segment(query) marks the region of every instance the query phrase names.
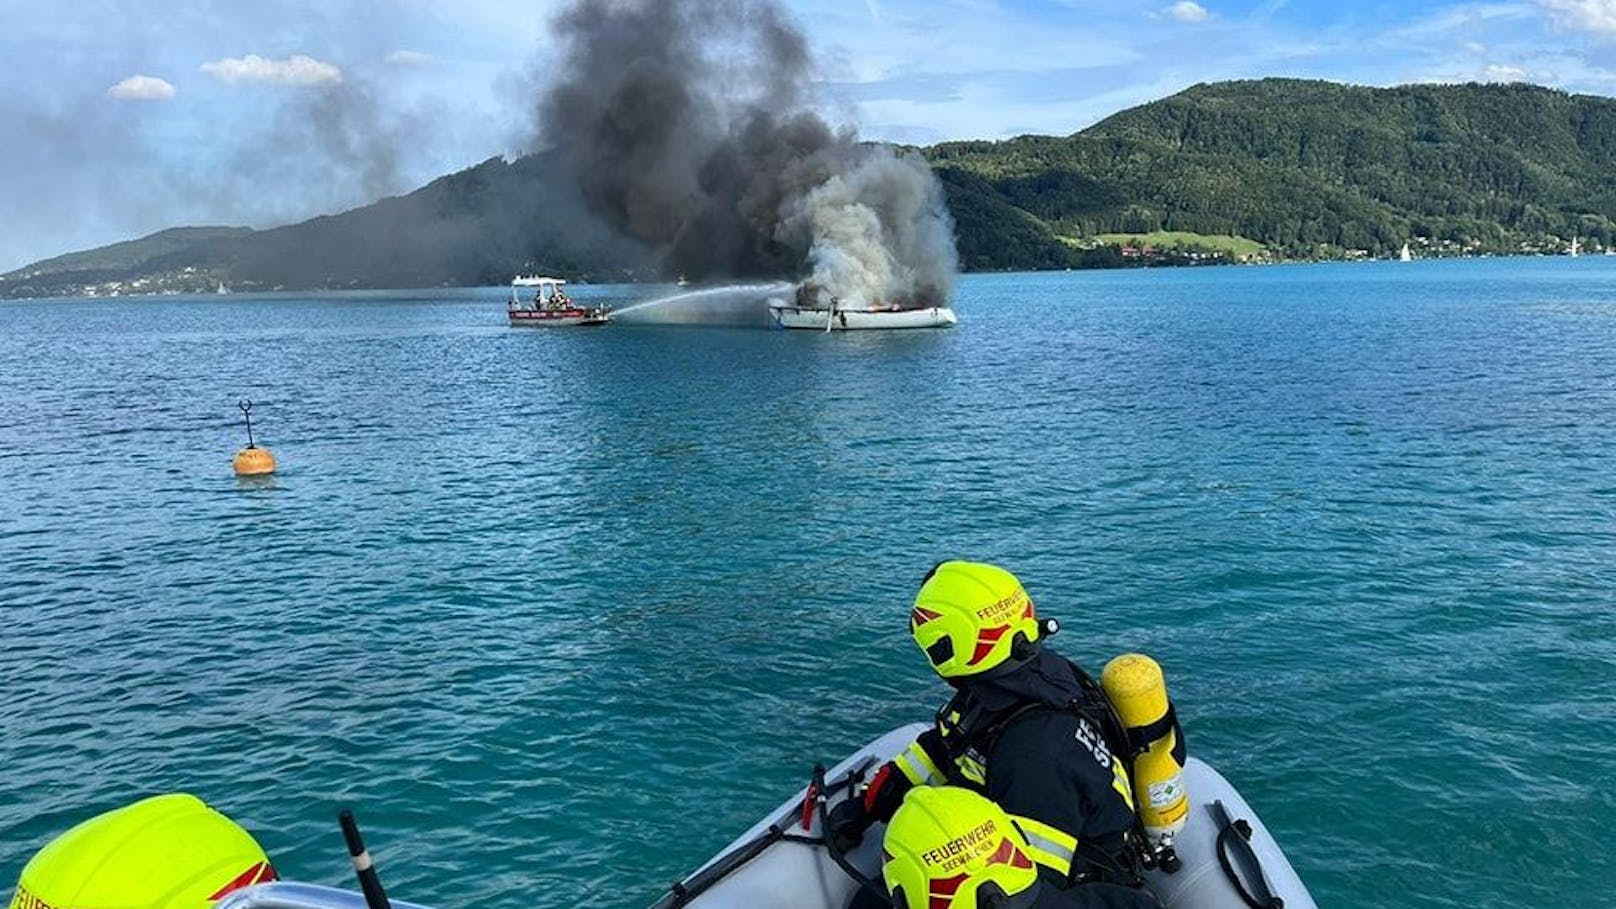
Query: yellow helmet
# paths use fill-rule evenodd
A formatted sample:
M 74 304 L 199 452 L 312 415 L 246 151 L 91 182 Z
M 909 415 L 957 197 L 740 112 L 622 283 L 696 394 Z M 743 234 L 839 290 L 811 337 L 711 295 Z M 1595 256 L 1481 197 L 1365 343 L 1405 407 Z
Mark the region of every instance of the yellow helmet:
M 928 574 L 915 600 L 910 617 L 910 632 L 936 672 L 944 678 L 978 676 L 1003 667 L 1008 668 L 1024 663 L 1027 645 L 1039 640 L 1041 630 L 1032 601 L 1015 575 L 995 565 L 962 561 L 944 561 Z
M 909 791 L 889 823 L 883 842 L 882 873 L 896 909 L 1016 909 L 1030 905 L 1037 896 L 1038 873 L 1023 835 L 999 806 L 970 790 L 948 786 L 919 786 Z
M 277 878 L 265 852 L 246 831 L 190 794 L 171 794 L 149 798 L 80 823 L 50 842 L 25 865 L 10 909 L 207 909 L 232 891 Z

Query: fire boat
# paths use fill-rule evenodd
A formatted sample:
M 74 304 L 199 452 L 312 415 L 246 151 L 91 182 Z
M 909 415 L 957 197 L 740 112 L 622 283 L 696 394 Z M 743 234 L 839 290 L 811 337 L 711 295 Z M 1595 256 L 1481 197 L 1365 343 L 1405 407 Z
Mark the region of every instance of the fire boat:
M 610 308 L 603 306 L 581 306 L 570 299 L 565 292 L 566 280 L 557 278 L 538 276 L 519 276 L 513 279 L 507 309 L 510 324 L 514 326 L 593 326 L 606 324 L 610 319 Z

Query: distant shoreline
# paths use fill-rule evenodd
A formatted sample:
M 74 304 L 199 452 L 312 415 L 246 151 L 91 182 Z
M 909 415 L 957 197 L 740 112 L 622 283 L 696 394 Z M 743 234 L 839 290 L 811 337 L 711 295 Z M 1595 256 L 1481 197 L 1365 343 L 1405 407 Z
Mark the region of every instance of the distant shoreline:
M 1419 263 L 1497 260 L 1616 259 L 1601 253 L 1587 253 L 1574 257 L 1561 253 L 1482 253 L 1420 256 L 1406 263 L 1394 258 L 1376 257 L 1277 258 L 1248 261 L 1204 260 L 1189 263 L 1167 263 L 1143 261 L 1114 266 L 1073 266 L 1056 268 L 982 269 L 958 272 L 961 277 L 973 275 L 1048 274 L 1175 270 L 1179 269 L 1297 267 L 1315 265 L 1415 264 Z M 43 296 L 0 298 L 0 303 L 71 301 L 145 300 L 179 298 L 195 299 L 258 298 L 304 294 L 326 295 L 369 294 L 419 295 L 425 298 L 443 292 L 506 291 L 508 284 L 479 284 L 430 287 L 382 287 L 230 289 L 223 293 L 216 291 L 174 291 L 58 294 Z M 675 286 L 667 281 L 579 282 L 579 287 L 642 287 Z M 699 286 L 718 287 L 733 282 L 707 282 Z

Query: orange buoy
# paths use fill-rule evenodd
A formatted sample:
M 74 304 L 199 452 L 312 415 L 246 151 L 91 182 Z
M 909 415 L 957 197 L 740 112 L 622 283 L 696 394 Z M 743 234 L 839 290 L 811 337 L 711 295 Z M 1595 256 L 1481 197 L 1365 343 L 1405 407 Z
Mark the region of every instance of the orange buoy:
M 233 458 L 233 466 L 235 474 L 239 476 L 259 476 L 271 474 L 276 470 L 276 463 L 274 457 L 268 450 L 254 446 L 250 446 L 239 451 Z
M 244 415 L 248 437 L 248 446 L 237 452 L 233 459 L 233 468 L 236 476 L 262 476 L 272 474 L 276 468 L 275 458 L 268 450 L 257 446 L 253 439 L 250 420 L 250 410 L 253 403 L 249 400 L 244 400 L 238 404 Z

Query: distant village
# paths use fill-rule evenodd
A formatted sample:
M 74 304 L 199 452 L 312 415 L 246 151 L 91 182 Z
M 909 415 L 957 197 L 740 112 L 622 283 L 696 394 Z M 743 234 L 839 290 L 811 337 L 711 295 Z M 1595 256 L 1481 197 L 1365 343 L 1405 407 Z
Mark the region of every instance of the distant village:
M 14 274 L 0 296 L 12 299 L 58 297 L 86 297 L 95 298 L 224 294 L 240 292 L 268 292 L 288 289 L 283 286 L 272 286 L 257 282 L 233 282 L 223 273 L 208 268 L 187 267 L 173 271 L 131 278 L 65 284 L 51 275 Z M 29 279 L 38 277 L 38 286 L 30 285 Z
M 1119 241 L 1114 238 L 1096 238 L 1072 243 L 1075 247 L 1091 251 L 1104 250 L 1113 253 L 1119 267 L 1163 267 L 1232 264 L 1275 264 L 1283 262 L 1395 260 L 1402 257 L 1400 250 L 1387 255 L 1378 255 L 1370 250 L 1345 248 L 1322 244 L 1304 254 L 1251 244 L 1246 248 L 1217 248 L 1182 242 L 1152 242 L 1147 235 Z M 1408 259 L 1477 258 L 1504 256 L 1567 256 L 1616 254 L 1616 246 L 1608 246 L 1597 241 L 1549 237 L 1524 241 L 1504 250 L 1489 248 L 1478 241 L 1462 242 L 1419 236 L 1408 240 Z

